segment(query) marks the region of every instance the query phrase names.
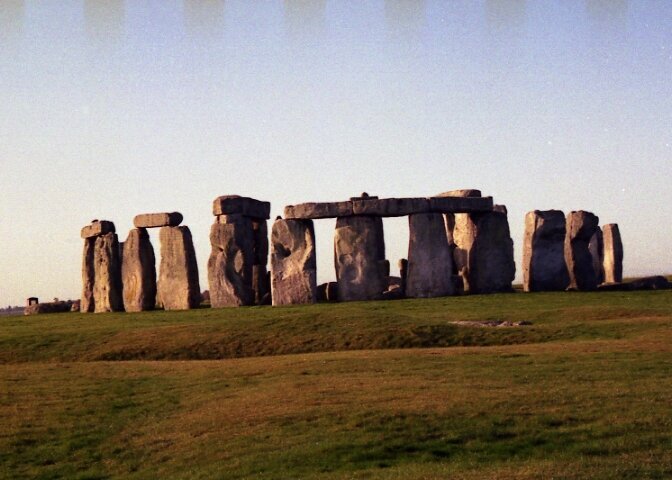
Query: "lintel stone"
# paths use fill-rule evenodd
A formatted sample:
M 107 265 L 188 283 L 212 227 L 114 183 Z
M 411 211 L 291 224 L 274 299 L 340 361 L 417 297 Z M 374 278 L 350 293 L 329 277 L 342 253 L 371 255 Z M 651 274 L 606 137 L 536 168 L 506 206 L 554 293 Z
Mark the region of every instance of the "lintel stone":
M 287 219 L 312 219 L 331 218 L 353 216 L 353 201 L 344 201 L 342 202 L 331 202 L 317 203 L 313 202 L 286 206 L 284 210 L 284 217 Z
M 149 213 L 136 215 L 133 221 L 135 228 L 152 228 L 168 226 L 174 227 L 180 225 L 183 219 L 182 213 L 177 212 Z
M 91 224 L 86 226 L 82 228 L 81 233 L 81 238 L 85 239 L 104 235 L 108 233 L 115 233 L 115 227 L 113 222 L 105 220 L 94 220 Z
M 355 200 L 340 202 L 306 203 L 295 205 L 286 206 L 284 211 L 285 219 L 309 219 L 332 218 L 355 216 L 365 216 L 392 217 L 423 213 L 463 213 L 488 212 L 493 210 L 493 202 L 492 197 L 469 197 L 465 198 L 457 197 L 405 198 L 397 198 L 377 199 L 373 197 L 367 198 L 356 198 Z
M 213 203 L 213 215 L 217 216 L 224 215 L 241 214 L 251 218 L 262 219 L 270 219 L 270 202 L 260 201 L 252 198 L 235 195 L 224 195 L 216 198 Z
M 358 199 L 353 201 L 353 215 L 369 215 L 387 217 L 406 216 L 414 213 L 418 211 L 429 211 L 429 199 L 425 198 L 389 198 L 385 199 Z

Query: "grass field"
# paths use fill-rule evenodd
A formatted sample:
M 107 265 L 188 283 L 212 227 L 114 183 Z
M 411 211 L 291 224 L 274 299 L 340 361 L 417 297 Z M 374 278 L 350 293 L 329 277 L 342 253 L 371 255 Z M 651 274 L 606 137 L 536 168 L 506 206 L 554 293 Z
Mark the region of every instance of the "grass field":
M 0 478 L 317 478 L 321 479 L 542 478 L 672 478 L 672 291 L 643 292 L 515 294 L 281 308 L 254 308 L 92 315 L 64 314 L 0 319 Z M 515 328 L 462 326 L 451 321 L 527 320 L 533 325 Z

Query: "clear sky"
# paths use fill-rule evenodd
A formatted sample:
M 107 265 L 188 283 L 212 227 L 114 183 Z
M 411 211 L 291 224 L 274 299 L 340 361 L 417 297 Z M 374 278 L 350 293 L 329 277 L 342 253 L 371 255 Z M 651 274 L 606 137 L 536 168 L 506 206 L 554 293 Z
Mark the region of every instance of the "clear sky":
M 238 194 L 271 201 L 273 217 L 287 204 L 345 199 L 364 191 L 380 196 L 427 196 L 456 188 L 478 188 L 508 207 L 519 278 L 524 214 L 532 209 L 590 210 L 604 223 L 619 223 L 625 244 L 625 275 L 672 272 L 672 4 L 667 0 L 467 0 L 463 1 L 381 0 L 293 0 L 277 1 L 217 0 L 2 0 L 0 7 L 0 306 L 22 304 L 27 296 L 79 298 L 81 286 L 81 228 L 93 218 L 113 220 L 123 242 L 136 213 L 178 210 L 194 235 L 202 289 L 206 289 L 212 199 L 222 194 Z M 319 282 L 334 279 L 332 251 L 334 221 L 316 221 Z M 407 249 L 407 219 L 385 220 L 387 251 L 394 268 Z

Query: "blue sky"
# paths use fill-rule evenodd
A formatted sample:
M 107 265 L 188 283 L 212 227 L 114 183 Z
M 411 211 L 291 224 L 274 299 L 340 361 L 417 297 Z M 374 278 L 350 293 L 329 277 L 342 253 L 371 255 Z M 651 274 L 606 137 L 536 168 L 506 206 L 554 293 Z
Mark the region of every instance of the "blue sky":
M 520 268 L 524 214 L 532 209 L 590 210 L 604 223 L 619 223 L 625 243 L 625 275 L 672 272 L 672 188 L 672 1 L 586 0 L 527 1 L 299 0 L 272 1 L 166 0 L 2 0 L 0 20 L 0 305 L 21 304 L 27 296 L 74 298 L 80 297 L 81 227 L 94 218 L 113 220 L 123 241 L 136 213 L 180 210 L 194 235 L 203 289 L 207 288 L 206 264 L 212 200 L 218 195 L 234 193 L 272 201 L 272 215 L 281 214 L 283 205 L 311 201 L 346 199 L 363 191 L 382 196 L 425 196 L 456 188 L 478 188 L 506 206 Z M 335 221 L 317 221 L 319 281 L 333 280 L 332 238 Z M 385 220 L 387 251 L 392 264 L 406 255 L 408 228 L 404 218 Z

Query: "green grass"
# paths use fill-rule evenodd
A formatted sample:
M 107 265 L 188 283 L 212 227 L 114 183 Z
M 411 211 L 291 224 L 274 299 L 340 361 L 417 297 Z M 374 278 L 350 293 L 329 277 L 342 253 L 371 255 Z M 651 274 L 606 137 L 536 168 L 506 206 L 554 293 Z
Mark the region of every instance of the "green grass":
M 603 338 L 624 338 L 657 328 L 658 323 L 667 320 L 672 309 L 672 296 L 669 291 L 635 292 L 507 294 L 382 302 L 362 302 L 274 308 L 262 307 L 224 309 L 204 309 L 175 312 L 144 312 L 137 314 L 61 314 L 25 317 L 10 317 L 0 320 L 0 363 L 28 361 L 214 359 L 345 350 L 463 346 L 485 346 Z M 531 321 L 533 326 L 516 329 L 487 329 L 457 326 L 450 322 L 462 320 L 486 320 Z
M 2 319 L 0 331 L 0 478 L 17 479 L 197 478 L 418 479 L 445 478 L 482 479 L 592 478 L 663 479 L 672 477 L 672 291 L 619 293 L 499 295 L 412 301 L 326 305 L 297 308 L 259 308 L 93 315 L 69 314 Z M 451 325 L 451 320 L 532 320 L 533 326 L 517 328 L 482 328 Z

